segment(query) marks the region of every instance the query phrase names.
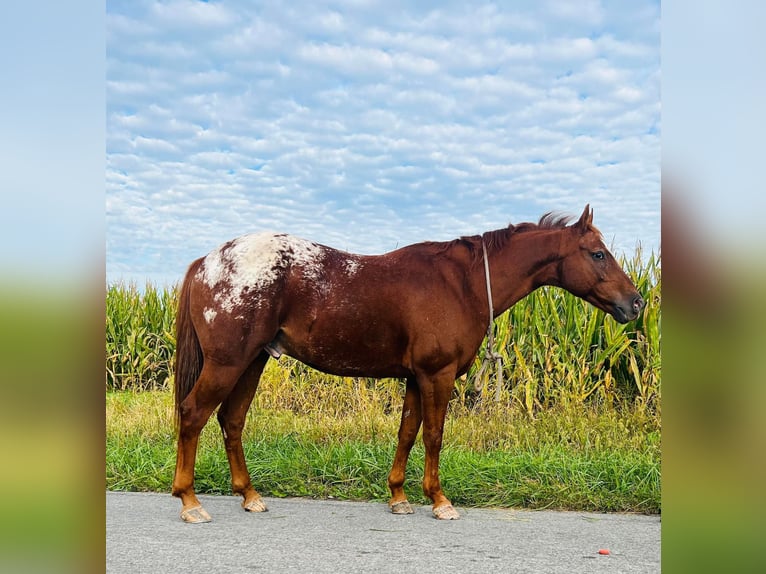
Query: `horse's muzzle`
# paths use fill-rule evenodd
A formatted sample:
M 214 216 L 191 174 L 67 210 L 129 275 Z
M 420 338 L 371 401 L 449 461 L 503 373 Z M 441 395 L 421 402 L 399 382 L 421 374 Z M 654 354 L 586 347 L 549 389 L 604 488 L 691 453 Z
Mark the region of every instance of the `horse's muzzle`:
M 645 302 L 640 295 L 636 294 L 632 299 L 630 299 L 626 305 L 618 304 L 614 304 L 612 315 L 620 323 L 626 323 L 637 318 L 641 311 L 645 306 Z
M 637 316 L 645 306 L 645 302 L 641 296 L 637 295 L 632 302 L 632 308 L 636 316 Z

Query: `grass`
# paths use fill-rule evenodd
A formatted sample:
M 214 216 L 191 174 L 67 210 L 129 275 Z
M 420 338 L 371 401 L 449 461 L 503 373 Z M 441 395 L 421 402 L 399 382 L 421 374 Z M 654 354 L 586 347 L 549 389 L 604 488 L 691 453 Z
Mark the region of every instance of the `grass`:
M 442 484 L 454 503 L 462 506 L 549 508 L 577 510 L 660 512 L 660 435 L 656 420 L 637 412 L 619 415 L 613 411 L 554 409 L 532 419 L 517 409 L 495 406 L 472 411 L 455 405 L 447 420 L 441 463 Z M 254 484 L 263 495 L 375 500 L 388 500 L 386 478 L 394 455 L 398 414 L 382 408 L 367 410 L 363 423 L 358 414 L 339 415 L 320 406 L 301 415 L 285 409 L 269 410 L 256 404 L 250 413 L 243 438 L 246 457 Z M 172 396 L 166 391 L 145 392 L 112 392 L 107 394 L 107 489 L 169 492 L 175 461 L 175 441 L 172 422 Z M 196 486 L 199 492 L 230 494 L 228 465 L 217 423 L 212 416 L 201 437 L 196 469 Z M 412 503 L 427 503 L 420 490 L 424 457 L 422 444 L 417 442 L 408 464 L 406 489 Z

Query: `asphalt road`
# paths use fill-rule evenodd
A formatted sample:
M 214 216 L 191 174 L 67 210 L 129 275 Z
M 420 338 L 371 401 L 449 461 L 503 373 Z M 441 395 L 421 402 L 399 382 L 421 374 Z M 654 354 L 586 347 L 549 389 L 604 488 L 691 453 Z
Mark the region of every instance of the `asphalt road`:
M 179 519 L 180 502 L 167 494 L 106 492 L 106 570 L 110 573 L 189 574 L 199 572 L 222 574 L 259 572 L 354 573 L 460 572 L 481 573 L 660 573 L 660 516 L 569 512 L 458 508 L 462 518 L 457 521 L 436 521 L 427 506 L 416 506 L 414 515 L 392 515 L 385 504 L 299 499 L 265 499 L 270 511 L 258 515 L 241 510 L 238 496 L 199 496 L 214 521 L 190 526 Z M 609 549 L 610 555 L 599 555 L 599 549 Z

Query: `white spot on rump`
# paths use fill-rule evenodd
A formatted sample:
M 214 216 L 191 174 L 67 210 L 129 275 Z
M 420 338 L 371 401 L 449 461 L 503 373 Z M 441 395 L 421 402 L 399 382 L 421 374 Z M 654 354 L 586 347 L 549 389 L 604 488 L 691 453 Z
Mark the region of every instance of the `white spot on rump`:
M 325 248 L 309 241 L 288 235 L 264 232 L 240 237 L 219 247 L 206 256 L 196 275 L 197 279 L 204 282 L 207 286 L 216 292 L 215 298 L 223 310 L 230 313 L 242 305 L 245 290 L 253 292 L 267 287 L 277 280 L 279 276 L 292 266 L 297 265 L 301 267 L 304 277 L 315 281 L 320 275 L 324 256 Z
M 349 256 L 345 263 L 345 269 L 348 276 L 351 277 L 356 274 L 361 265 L 361 263 L 359 259 L 353 256 Z
M 207 323 L 211 324 L 217 315 L 217 311 L 211 308 L 205 308 L 204 312 L 203 313 L 205 319 Z

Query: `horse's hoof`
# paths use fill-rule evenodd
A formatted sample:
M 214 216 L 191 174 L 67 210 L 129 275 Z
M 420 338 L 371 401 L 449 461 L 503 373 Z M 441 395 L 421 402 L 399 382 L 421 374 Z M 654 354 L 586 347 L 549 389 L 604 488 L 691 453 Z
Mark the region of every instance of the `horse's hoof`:
M 451 504 L 448 504 L 432 509 L 435 518 L 442 520 L 456 520 L 460 518 L 459 514 Z
M 205 523 L 211 521 L 211 517 L 200 504 L 198 506 L 188 509 L 182 511 L 180 516 L 183 521 L 189 523 Z
M 407 499 L 391 504 L 390 503 L 391 512 L 394 514 L 411 514 L 415 513 Z
M 265 503 L 261 497 L 251 499 L 250 501 L 243 501 L 242 506 L 246 511 L 251 512 L 264 512 L 269 511 Z

